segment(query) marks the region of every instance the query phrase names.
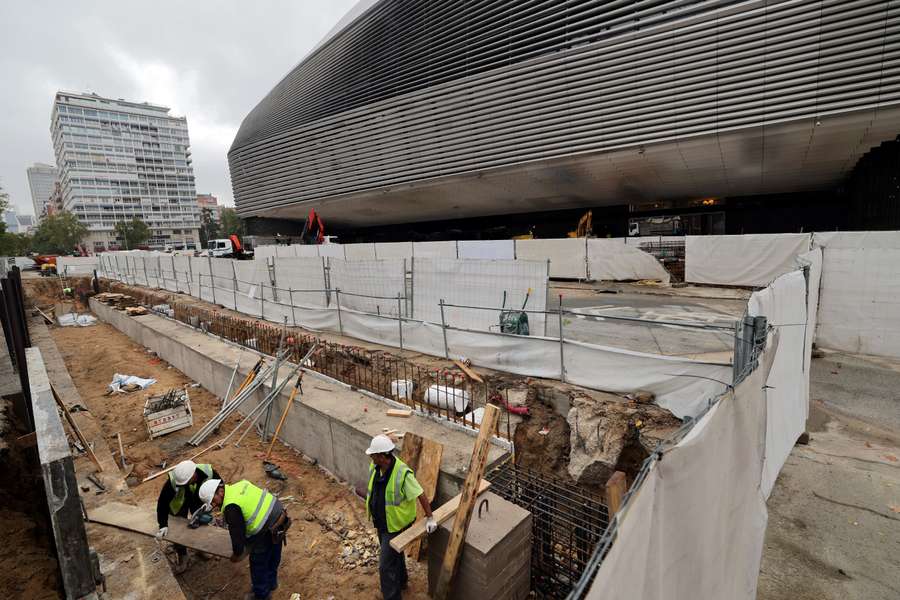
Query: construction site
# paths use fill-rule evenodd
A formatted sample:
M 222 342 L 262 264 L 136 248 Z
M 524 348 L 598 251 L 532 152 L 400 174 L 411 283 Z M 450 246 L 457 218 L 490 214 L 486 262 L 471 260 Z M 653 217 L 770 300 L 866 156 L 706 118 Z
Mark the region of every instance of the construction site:
M 2 587 L 20 598 L 242 598 L 251 582 L 245 565 L 228 562 L 232 546 L 219 518 L 204 526 L 171 516 L 167 537 L 158 538 L 154 504 L 173 467 L 183 460 L 210 464 L 225 482 L 252 481 L 279 499 L 292 518 L 275 598 L 379 597 L 379 543 L 366 509 L 369 440 L 382 433 L 395 440 L 398 456 L 415 471 L 439 523 L 436 533 L 425 534 L 423 512 L 397 545 L 408 554 L 408 597 L 575 598 L 624 596 L 597 587 L 636 584 L 620 574 L 643 543 L 680 544 L 682 561 L 709 560 L 722 567 L 682 586 L 700 597 L 738 597 L 720 586 L 757 586 L 766 500 L 797 439 L 808 442 L 813 334 L 838 351 L 888 355 L 877 336 L 859 336 L 844 349 L 840 299 L 847 249 L 899 252 L 900 233 L 687 238 L 686 277 L 707 280 L 752 264 L 743 281 L 673 285 L 661 262 L 640 250 L 591 253 L 586 239 L 547 240 L 541 261 L 520 242 L 515 259 L 431 258 L 440 249 L 411 243 L 408 258 L 352 259 L 353 245 L 287 246 L 249 262 L 136 251 L 60 261 L 58 276 L 47 278 L 14 268 L 4 273 L 4 480 L 22 482 L 5 490 L 5 535 L 19 551 L 3 558 Z M 894 482 L 889 424 L 872 454 Z M 880 533 L 888 547 L 898 544 L 896 518 Z M 781 257 L 763 264 L 747 258 L 756 247 Z M 878 297 L 885 278 L 857 282 Z M 682 515 L 683 524 L 654 525 L 670 511 Z M 726 539 L 746 535 L 748 543 L 736 549 Z M 609 275 L 610 264 L 635 274 Z M 175 554 L 175 544 L 188 547 L 186 560 Z

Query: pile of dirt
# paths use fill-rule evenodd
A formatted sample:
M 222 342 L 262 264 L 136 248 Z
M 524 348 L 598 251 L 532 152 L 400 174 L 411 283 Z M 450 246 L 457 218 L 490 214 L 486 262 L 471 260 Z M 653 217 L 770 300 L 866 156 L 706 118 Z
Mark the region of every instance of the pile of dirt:
M 3 437 L 8 449 L 0 460 L 0 536 L 7 551 L 0 554 L 0 587 L 5 598 L 20 598 L 26 600 L 54 600 L 62 596 L 62 588 L 46 510 L 46 498 L 44 493 L 40 467 L 34 459 L 26 456 L 25 450 L 13 445 L 14 438 L 25 433 L 22 429 L 13 427 L 6 431 Z

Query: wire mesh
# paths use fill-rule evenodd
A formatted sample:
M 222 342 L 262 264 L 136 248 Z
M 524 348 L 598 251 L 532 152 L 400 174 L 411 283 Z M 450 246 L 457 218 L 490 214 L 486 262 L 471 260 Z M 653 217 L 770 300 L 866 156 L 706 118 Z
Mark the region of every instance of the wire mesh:
M 492 483 L 491 491 L 532 513 L 532 526 L 531 588 L 540 598 L 565 599 L 585 570 L 609 522 L 608 509 L 600 497 L 587 492 L 572 483 L 546 476 L 514 464 L 514 460 L 507 460 L 487 474 L 486 478 Z

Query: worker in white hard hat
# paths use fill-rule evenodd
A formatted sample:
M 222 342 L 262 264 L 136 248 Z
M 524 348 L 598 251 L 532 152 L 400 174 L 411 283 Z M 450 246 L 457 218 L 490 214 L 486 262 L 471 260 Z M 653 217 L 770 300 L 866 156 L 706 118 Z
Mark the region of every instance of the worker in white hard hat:
M 203 482 L 211 478 L 220 479 L 220 477 L 210 464 L 197 464 L 188 459 L 177 464 L 168 474 L 168 478 L 161 488 L 157 503 L 157 518 L 159 529 L 156 538 L 162 540 L 168 533 L 168 520 L 170 515 L 186 518 L 199 510 L 203 505 L 198 496 L 198 489 Z M 188 565 L 187 549 L 183 546 L 174 544 L 177 562 L 175 569 L 178 574 L 185 571 Z
M 426 532 L 430 534 L 438 528 L 429 503 L 411 468 L 394 455 L 395 445 L 392 439 L 386 435 L 376 435 L 365 452 L 371 459 L 369 478 L 366 502 L 367 514 L 372 520 L 378 534 L 380 549 L 379 565 L 380 587 L 384 600 L 399 600 L 407 586 L 408 578 L 404 553 L 395 551 L 390 545 L 391 540 L 413 524 L 416 519 L 416 502 L 417 498 L 426 516 Z
M 278 573 L 282 552 L 282 546 L 286 544 L 286 534 L 291 524 L 286 509 L 274 495 L 244 479 L 230 486 L 212 478 L 203 483 L 199 490 L 199 498 L 213 510 L 221 509 L 224 519 L 227 523 L 232 545 L 232 562 L 239 562 L 248 552 L 252 590 L 245 596 L 245 600 L 267 600 L 278 586 Z

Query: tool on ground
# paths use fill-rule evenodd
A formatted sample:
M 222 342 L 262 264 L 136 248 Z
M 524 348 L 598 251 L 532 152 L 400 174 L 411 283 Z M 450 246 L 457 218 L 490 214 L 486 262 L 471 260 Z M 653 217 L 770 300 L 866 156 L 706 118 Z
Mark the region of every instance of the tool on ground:
M 188 388 L 183 389 L 173 388 L 161 396 L 152 396 L 147 399 L 144 406 L 143 415 L 150 439 L 158 437 L 189 427 L 193 426 L 193 417 L 189 399 Z
M 70 427 L 88 455 L 99 471 L 102 472 L 103 468 L 93 451 L 68 409 L 59 396 L 52 384 L 50 386 L 52 394 L 58 406 L 63 412 L 64 416 Z
M 524 311 L 530 297 L 531 291 L 530 287 L 526 293 L 521 309 L 517 310 L 505 310 L 507 295 L 505 290 L 503 294 L 503 300 L 499 320 L 500 332 L 505 333 L 519 335 L 529 335 L 529 322 L 527 313 Z
M 281 480 L 283 481 L 288 479 L 276 464 L 272 463 L 268 461 L 263 461 L 264 470 L 268 476 L 274 479 Z
M 204 510 L 205 507 L 195 511 L 189 520 L 188 525 L 189 529 L 196 529 L 203 525 L 207 525 L 211 523 L 213 519 L 211 512 Z

